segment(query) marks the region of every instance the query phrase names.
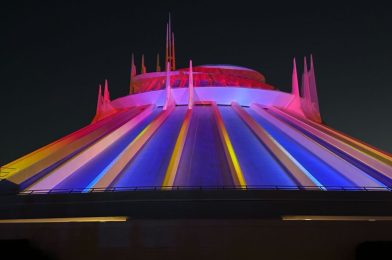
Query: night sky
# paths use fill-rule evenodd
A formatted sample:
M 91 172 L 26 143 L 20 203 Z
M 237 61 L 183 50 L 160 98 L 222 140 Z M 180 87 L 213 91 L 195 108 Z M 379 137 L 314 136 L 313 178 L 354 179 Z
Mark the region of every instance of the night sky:
M 98 84 L 107 77 L 112 98 L 126 95 L 128 91 L 131 52 L 135 53 L 137 66 L 140 71 L 140 56 L 144 52 L 148 71 L 154 69 L 156 53 L 164 54 L 165 26 L 169 11 L 171 12 L 176 40 L 177 67 L 186 66 L 190 57 L 195 65 L 208 64 L 232 64 L 248 67 L 259 71 L 265 75 L 267 82 L 284 91 L 289 91 L 291 87 L 292 57 L 297 57 L 298 70 L 302 72 L 303 56 L 313 53 L 314 57 L 321 114 L 327 125 L 392 153 L 392 20 L 389 8 L 383 6 L 340 3 L 339 5 L 328 4 L 322 5 L 315 1 L 305 4 L 295 1 L 295 5 L 258 1 L 257 5 L 241 1 L 232 2 L 200 1 L 193 3 L 158 1 L 127 1 L 127 5 L 116 5 L 109 1 L 101 4 L 96 1 L 82 4 L 70 1 L 61 4 L 50 1 L 32 1 L 28 4 L 18 3 L 1 7 L 0 69 L 1 91 L 0 113 L 1 117 L 0 154 L 0 166 L 49 143 L 86 125 L 91 121 L 95 112 Z

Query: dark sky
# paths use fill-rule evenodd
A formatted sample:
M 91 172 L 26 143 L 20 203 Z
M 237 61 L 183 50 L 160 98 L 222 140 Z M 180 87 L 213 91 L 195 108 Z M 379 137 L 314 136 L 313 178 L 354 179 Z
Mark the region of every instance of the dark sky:
M 328 125 L 392 153 L 392 78 L 392 20 L 389 9 L 385 6 L 352 4 L 345 3 L 320 5 L 316 0 L 312 4 L 295 1 L 295 5 L 257 1 L 257 5 L 244 1 L 221 1 L 198 1 L 194 3 L 159 1 L 129 1 L 125 4 L 117 5 L 110 1 L 103 3 L 96 1 L 80 3 L 75 2 L 31 1 L 31 3 L 16 3 L 1 7 L 0 69 L 1 89 L 0 113 L 1 117 L 0 154 L 0 165 L 30 152 L 86 125 L 94 117 L 98 84 L 108 77 L 112 99 L 127 94 L 128 88 L 130 53 L 134 52 L 139 66 L 141 53 L 145 53 L 147 69 L 154 69 L 156 52 L 163 54 L 167 13 L 171 11 L 176 40 L 177 67 L 185 66 L 191 57 L 195 65 L 220 63 L 245 66 L 262 72 L 269 83 L 285 91 L 290 90 L 292 57 L 297 57 L 301 70 L 303 56 L 313 52 L 322 117 Z

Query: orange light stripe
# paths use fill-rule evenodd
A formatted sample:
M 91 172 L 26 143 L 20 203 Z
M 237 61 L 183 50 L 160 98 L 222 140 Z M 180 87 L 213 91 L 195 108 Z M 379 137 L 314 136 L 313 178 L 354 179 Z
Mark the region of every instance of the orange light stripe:
M 109 133 L 112 130 L 122 125 L 129 118 L 135 115 L 135 113 L 140 109 L 133 109 L 119 117 L 111 118 L 113 120 L 119 120 L 113 122 L 104 121 L 105 125 L 99 122 L 95 124 L 96 128 L 84 128 L 83 132 L 78 131 L 75 135 L 70 134 L 69 138 L 66 138 L 52 146 L 39 151 L 33 155 L 27 156 L 22 160 L 20 160 L 16 163 L 11 165 L 14 169 L 11 173 L 5 176 L 6 179 L 18 185 L 22 183 L 36 174 L 75 152 L 79 149 Z
M 1 167 L 11 169 L 12 169 L 12 173 L 7 174 L 7 178 L 29 167 L 38 162 L 44 158 L 51 155 L 65 146 L 86 135 L 90 134 L 95 131 L 107 123 L 110 120 L 114 118 L 112 117 L 108 118 L 87 126 L 53 142 L 32 152 L 17 159 Z M 117 117 L 127 112 L 124 111 L 115 116 Z

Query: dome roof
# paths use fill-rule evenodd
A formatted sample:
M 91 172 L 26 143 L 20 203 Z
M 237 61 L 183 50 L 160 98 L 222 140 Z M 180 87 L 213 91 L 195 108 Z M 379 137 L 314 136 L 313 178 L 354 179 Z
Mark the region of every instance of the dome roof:
M 276 88 L 266 83 L 264 75 L 257 71 L 242 67 L 230 65 L 202 65 L 193 67 L 194 77 L 194 86 L 197 87 L 216 86 L 223 87 L 239 87 L 272 90 Z M 166 72 L 152 72 L 150 73 L 140 74 L 134 77 L 131 82 L 131 88 L 133 89 L 133 93 L 140 93 L 153 90 L 165 89 Z M 171 86 L 174 88 L 179 88 L 188 87 L 188 74 L 189 68 L 182 68 L 171 72 Z

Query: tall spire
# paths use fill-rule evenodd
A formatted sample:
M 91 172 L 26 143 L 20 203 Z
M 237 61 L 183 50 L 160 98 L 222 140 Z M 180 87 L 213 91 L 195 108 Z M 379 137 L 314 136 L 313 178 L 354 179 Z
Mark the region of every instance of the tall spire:
M 193 105 L 193 97 L 194 93 L 193 84 L 193 75 L 192 60 L 190 60 L 189 65 L 189 79 L 188 88 L 189 92 L 188 105 L 188 109 L 192 109 Z
M 98 114 L 101 109 L 102 105 L 102 87 L 100 83 L 99 85 L 98 96 L 97 103 L 96 114 Z
M 105 80 L 103 97 L 102 94 L 102 88 L 100 84 L 99 87 L 98 96 L 97 109 L 96 114 L 92 122 L 95 122 L 99 120 L 116 112 L 116 109 L 112 106 L 110 98 L 110 96 L 108 88 L 108 82 L 106 78 Z
M 144 54 L 142 54 L 141 63 L 141 74 L 145 74 L 146 73 L 146 69 L 144 61 Z
M 131 59 L 131 77 L 132 77 L 136 76 L 137 72 L 136 71 L 136 66 L 134 60 L 134 55 L 132 52 Z
M 166 39 L 165 54 L 165 67 L 166 65 L 169 61 L 169 50 L 168 52 L 169 46 L 169 26 L 167 22 L 166 27 Z
M 157 53 L 156 64 L 156 72 L 160 72 L 161 70 L 159 57 L 159 53 Z
M 293 62 L 292 81 L 292 97 L 288 103 L 286 107 L 286 109 L 287 109 L 298 114 L 302 116 L 304 116 L 304 114 L 302 108 L 300 96 L 299 91 L 298 77 L 297 74 L 296 62 L 295 58 L 293 58 Z
M 304 63 L 303 80 L 302 84 L 303 90 L 302 88 L 303 98 L 305 98 L 306 100 L 310 100 L 309 85 L 309 76 L 307 62 L 306 55 L 304 58 Z
M 318 105 L 318 100 L 316 84 L 315 78 L 314 65 L 313 60 L 313 56 L 311 53 L 310 58 L 310 65 L 309 76 L 310 90 L 310 95 L 312 99 L 312 101 L 317 103 L 317 107 Z
M 103 102 L 110 102 L 110 94 L 108 88 L 108 81 L 109 80 L 105 79 L 104 91 Z
M 169 12 L 168 33 L 168 39 L 169 47 L 168 45 L 169 51 L 169 56 L 168 60 L 170 63 L 171 66 L 172 64 L 172 41 L 171 37 L 172 33 L 171 22 L 171 16 Z
M 292 81 L 292 94 L 295 96 L 299 96 L 299 92 L 298 79 L 297 73 L 296 62 L 295 57 L 293 60 L 293 64 Z
M 176 70 L 176 66 L 175 55 L 175 43 L 174 38 L 174 34 L 172 31 L 172 70 Z
M 132 80 L 136 75 L 136 66 L 134 62 L 134 55 L 132 52 L 131 59 L 131 68 L 130 77 L 129 90 L 130 92 L 128 93 L 132 94 L 133 93 Z
M 312 106 L 312 107 L 315 111 L 315 115 L 316 121 L 321 122 L 321 118 L 320 114 L 318 98 L 316 83 L 314 67 L 313 56 L 311 53 L 310 58 L 310 64 L 309 77 L 310 91 L 310 95 Z
M 172 71 L 176 69 L 175 55 L 174 38 L 174 32 L 172 32 L 172 29 L 171 16 L 169 12 L 169 20 L 167 24 L 166 25 L 166 38 L 165 61 L 165 65 L 169 62 Z
M 310 54 L 310 70 L 313 71 L 314 71 L 314 69 L 313 56 L 314 55 Z
M 305 55 L 304 60 L 304 67 L 302 76 L 302 80 L 301 95 L 299 93 L 298 80 L 297 75 L 296 62 L 294 58 L 293 62 L 292 85 L 292 97 L 288 104 L 287 104 L 286 108 L 294 112 L 315 122 L 320 123 L 322 122 L 320 114 L 319 109 L 315 79 L 313 59 L 311 54 L 310 61 L 310 68 L 308 71 L 307 59 Z
M 304 69 L 302 87 L 303 85 L 302 98 L 302 108 L 307 118 L 316 122 L 321 122 L 321 117 L 319 111 L 318 103 L 317 94 L 315 83 L 314 73 L 314 69 L 311 60 L 311 67 L 309 71 L 308 69 L 306 56 L 304 59 Z

